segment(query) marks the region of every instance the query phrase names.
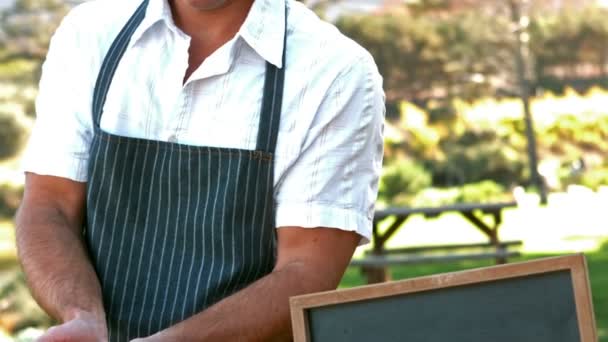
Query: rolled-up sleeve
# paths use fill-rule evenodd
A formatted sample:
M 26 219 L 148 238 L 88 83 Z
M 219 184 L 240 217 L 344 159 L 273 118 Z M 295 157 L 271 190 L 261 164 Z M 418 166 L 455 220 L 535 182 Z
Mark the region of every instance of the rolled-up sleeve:
M 362 237 L 361 244 L 367 243 L 371 238 L 373 217 L 383 153 L 383 128 L 385 109 L 382 79 L 373 60 L 369 54 L 365 53 L 342 70 L 333 81 L 318 109 L 298 157 L 285 174 L 276 192 L 276 227 L 296 226 L 308 228 L 319 227 L 335 228 L 356 232 Z
M 96 52 L 88 49 L 86 42 L 79 34 L 78 23 L 78 11 L 74 10 L 65 17 L 51 40 L 50 48 L 43 66 L 38 95 L 36 101 L 36 120 L 22 160 L 21 167 L 23 171 L 66 178 L 82 182 L 87 181 L 87 166 L 90 142 L 92 138 L 91 107 L 91 92 L 93 88 L 92 72 L 94 67 L 90 55 Z

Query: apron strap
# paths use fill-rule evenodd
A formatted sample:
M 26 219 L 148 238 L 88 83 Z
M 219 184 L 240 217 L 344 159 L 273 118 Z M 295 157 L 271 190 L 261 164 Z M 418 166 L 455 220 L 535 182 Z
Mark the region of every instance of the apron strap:
M 264 92 L 258 128 L 257 146 L 257 150 L 274 154 L 278 135 L 280 119 L 282 107 L 283 94 L 286 63 L 286 58 L 287 16 L 287 4 L 285 10 L 285 27 L 283 44 L 282 63 L 282 68 L 278 68 L 269 62 L 266 63 L 266 71 L 264 87 Z
M 94 90 L 92 107 L 92 111 L 94 128 L 96 132 L 100 129 L 100 122 L 108 91 L 117 67 L 129 43 L 131 37 L 145 16 L 146 9 L 149 0 L 144 0 L 137 9 L 120 32 L 112 44 L 104 60 L 97 78 Z

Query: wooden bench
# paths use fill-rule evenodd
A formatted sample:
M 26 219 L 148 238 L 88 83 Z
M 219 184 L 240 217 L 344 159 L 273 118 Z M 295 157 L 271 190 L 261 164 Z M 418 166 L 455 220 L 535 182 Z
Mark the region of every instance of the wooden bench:
M 505 203 L 475 204 L 458 204 L 440 207 L 420 208 L 391 208 L 377 211 L 374 219 L 372 245 L 372 250 L 367 252 L 363 258 L 351 260 L 351 265 L 361 267 L 367 278 L 368 283 L 375 283 L 390 280 L 387 266 L 412 264 L 433 263 L 466 260 L 494 259 L 497 264 L 507 263 L 507 258 L 519 256 L 519 252 L 510 249 L 521 245 L 522 241 L 500 241 L 498 235 L 498 229 L 502 221 L 502 210 L 516 206 L 515 201 Z M 433 218 L 449 212 L 455 212 L 460 214 L 475 227 L 488 237 L 488 243 L 456 244 L 390 249 L 385 248 L 385 244 L 397 231 L 411 215 L 421 214 L 428 218 Z M 394 217 L 392 224 L 381 233 L 378 227 L 379 222 L 388 217 Z M 483 217 L 489 215 L 492 219 L 492 224 L 488 224 Z

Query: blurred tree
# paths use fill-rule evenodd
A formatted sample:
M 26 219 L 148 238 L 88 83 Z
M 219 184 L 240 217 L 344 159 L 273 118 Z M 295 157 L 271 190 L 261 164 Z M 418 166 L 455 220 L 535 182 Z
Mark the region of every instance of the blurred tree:
M 606 19 L 608 12 L 605 8 L 587 8 L 584 12 L 583 16 L 587 19 L 582 22 L 581 28 L 583 40 L 581 52 L 581 58 L 597 66 L 604 78 L 608 76 L 608 22 Z
M 383 169 L 383 174 L 379 186 L 379 198 L 386 203 L 393 203 L 399 195 L 403 194 L 412 195 L 417 193 L 422 190 L 431 186 L 431 174 L 420 164 L 408 159 L 401 159 L 387 166 Z
M 527 175 L 525 151 L 517 149 L 509 145 L 506 139 L 501 139 L 494 130 L 475 131 L 472 126 L 459 137 L 449 137 L 441 142 L 441 146 L 447 158 L 443 160 L 432 160 L 428 162 L 429 169 L 433 170 L 433 184 L 437 186 L 461 186 L 468 183 L 474 183 L 486 180 L 492 180 L 497 183 L 508 188 L 516 184 L 527 184 Z
M 0 160 L 11 157 L 19 150 L 24 139 L 25 132 L 22 126 L 17 123 L 16 116 L 23 112 L 29 115 L 33 115 L 33 109 L 32 96 L 23 96 L 29 89 L 34 88 L 40 76 L 41 64 L 47 52 L 50 37 L 69 8 L 65 1 L 59 0 L 16 0 L 13 5 L 0 13 L 0 86 L 5 85 L 9 88 L 17 88 L 13 95 L 0 94 L 2 101 L 9 104 L 0 110 Z
M 373 55 L 381 73 L 385 79 L 385 89 L 389 101 L 406 98 L 416 98 L 419 94 L 430 91 L 439 83 L 443 83 L 445 79 L 443 72 L 443 62 L 446 58 L 443 40 L 433 22 L 424 18 L 413 17 L 403 12 L 395 15 L 387 14 L 372 16 L 359 16 L 343 17 L 336 23 L 340 30 L 364 46 Z
M 444 11 L 449 9 L 450 1 L 448 0 L 417 0 L 409 2 L 407 6 L 410 11 L 415 15 L 421 15 L 426 14 L 430 12 Z
M 476 11 L 466 11 L 439 20 L 432 15 L 415 15 L 405 12 L 388 13 L 371 16 L 352 16 L 339 19 L 337 25 L 340 30 L 367 48 L 374 57 L 381 73 L 385 78 L 385 86 L 388 102 L 405 99 L 416 100 L 440 97 L 449 98 L 456 96 L 467 98 L 474 98 L 493 93 L 500 84 L 495 84 L 497 79 L 507 79 L 512 72 L 512 52 L 513 40 L 511 36 L 509 20 L 505 17 L 480 16 Z
M 513 40 L 510 36 L 510 24 L 508 19 L 503 16 L 494 17 L 486 16 L 480 16 L 476 11 L 467 11 L 449 17 L 437 23 L 437 28 L 444 41 L 444 47 L 446 51 L 446 58 L 444 68 L 447 83 L 447 94 L 450 99 L 456 96 L 467 99 L 473 99 L 488 95 L 493 95 L 496 91 L 497 86 L 504 86 L 504 84 L 495 84 L 497 79 L 508 80 L 513 72 L 512 54 L 513 46 Z
M 578 85 L 587 78 L 604 86 L 608 85 L 608 22 L 604 19 L 608 16 L 608 10 L 604 8 L 588 7 L 581 10 L 572 10 L 553 13 L 537 13 L 530 24 L 530 48 L 535 61 L 535 76 L 540 86 L 555 91 L 561 92 L 566 84 L 573 85 L 579 89 L 583 89 Z
M 30 60 L 38 65 L 33 72 L 29 68 L 17 69 L 13 68 L 11 72 L 16 73 L 23 72 L 20 81 L 38 82 L 39 74 L 39 66 L 46 55 L 51 35 L 69 8 L 65 1 L 59 0 L 16 0 L 12 7 L 8 8 L 0 14 L 0 64 L 13 63 L 25 64 Z M 4 75 L 0 74 L 0 78 L 4 79 Z
M 23 127 L 18 124 L 13 116 L 9 113 L 0 111 L 0 160 L 11 157 L 17 152 L 23 141 L 24 132 Z

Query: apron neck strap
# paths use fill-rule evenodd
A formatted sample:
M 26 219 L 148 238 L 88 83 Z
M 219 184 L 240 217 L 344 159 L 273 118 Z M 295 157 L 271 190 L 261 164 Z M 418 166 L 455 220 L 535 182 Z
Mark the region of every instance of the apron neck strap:
M 126 24 L 119 33 L 117 37 L 112 44 L 104 60 L 97 78 L 94 90 L 92 108 L 93 120 L 95 131 L 99 130 L 101 117 L 109 88 L 118 65 L 129 43 L 131 37 L 144 18 L 149 0 L 144 0 L 137 9 Z
M 285 9 L 285 26 L 282 57 L 282 68 L 278 68 L 274 65 L 268 62 L 266 64 L 266 71 L 264 87 L 264 93 L 258 128 L 257 146 L 256 150 L 274 153 L 278 135 L 280 119 L 282 107 L 284 80 L 286 64 L 286 52 L 287 48 L 286 44 L 287 30 L 287 3 Z

